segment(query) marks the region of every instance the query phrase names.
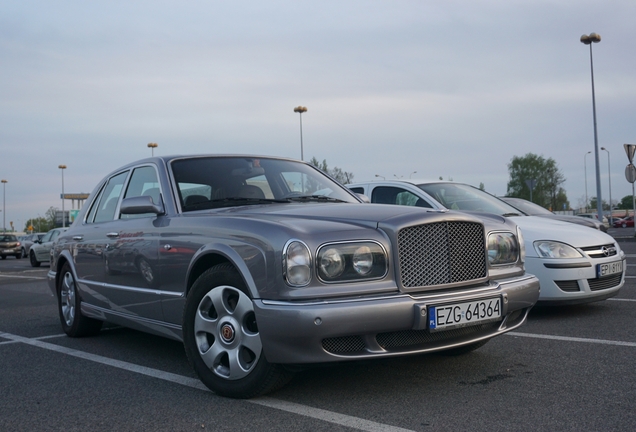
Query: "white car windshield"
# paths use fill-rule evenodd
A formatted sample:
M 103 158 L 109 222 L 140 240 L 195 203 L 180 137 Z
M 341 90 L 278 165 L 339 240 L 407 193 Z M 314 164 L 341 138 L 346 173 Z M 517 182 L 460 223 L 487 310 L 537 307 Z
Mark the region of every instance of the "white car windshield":
M 491 195 L 486 192 L 469 185 L 454 183 L 427 183 L 416 185 L 445 207 L 452 210 L 473 211 L 478 212 L 491 213 L 503 216 L 521 216 L 521 212 L 498 198 Z

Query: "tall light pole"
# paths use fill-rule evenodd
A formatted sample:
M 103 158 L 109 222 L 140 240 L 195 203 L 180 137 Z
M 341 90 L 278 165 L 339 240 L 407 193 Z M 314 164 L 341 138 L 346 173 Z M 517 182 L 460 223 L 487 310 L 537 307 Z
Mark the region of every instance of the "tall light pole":
M 154 149 L 158 147 L 158 144 L 156 143 L 148 143 L 147 146 L 149 148 L 151 148 L 151 156 L 154 156 Z
M 586 160 L 586 156 L 592 152 L 590 151 L 589 151 L 585 153 L 584 158 L 584 163 L 585 183 L 585 212 L 587 212 L 587 206 L 589 202 L 587 184 L 587 175 Z
M 299 106 L 294 108 L 294 112 L 295 112 L 299 113 L 300 117 L 300 134 L 301 154 L 301 160 L 304 160 L 303 148 L 303 144 L 302 123 L 302 113 L 307 112 L 307 107 L 301 106 Z
M 62 217 L 63 227 L 65 227 L 65 208 L 64 203 L 65 199 L 64 194 L 64 170 L 68 167 L 65 165 L 60 165 L 57 167 L 61 170 L 62 176 L 62 193 L 61 198 L 62 196 Z
M 602 204 L 601 192 L 600 173 L 599 154 L 597 130 L 597 124 L 595 102 L 594 76 L 593 71 L 592 43 L 597 43 L 601 41 L 600 35 L 595 33 L 590 33 L 590 35 L 585 35 L 581 36 L 580 41 L 584 44 L 590 46 L 591 81 L 592 87 L 593 118 L 594 128 L 595 159 L 596 175 L 597 201 L 597 206 L 598 218 L 601 223 L 603 221 Z
M 601 147 L 601 150 L 603 150 L 607 152 L 608 160 L 608 173 L 609 193 L 609 197 L 610 203 L 609 207 L 610 213 L 610 219 L 609 222 L 611 227 L 612 225 L 613 214 L 612 209 L 612 201 L 611 182 L 611 178 L 610 157 L 610 152 L 605 147 Z
M 416 174 L 418 172 L 416 171 L 412 172 L 409 176 L 409 179 L 411 179 L 413 174 Z
M 3 186 L 3 212 L 2 210 L 3 216 L 3 232 L 6 232 L 6 203 L 5 199 L 6 193 L 6 183 L 8 183 L 8 181 L 4 179 L 3 179 L 1 180 L 0 180 Z

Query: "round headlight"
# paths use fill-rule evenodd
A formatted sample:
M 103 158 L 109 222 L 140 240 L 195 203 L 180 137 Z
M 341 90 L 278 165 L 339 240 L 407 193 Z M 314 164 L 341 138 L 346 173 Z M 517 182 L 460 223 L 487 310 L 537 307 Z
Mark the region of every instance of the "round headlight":
M 356 272 L 361 275 L 365 275 L 369 273 L 373 268 L 373 255 L 370 248 L 367 246 L 361 246 L 354 251 L 353 258 L 353 267 Z
M 330 248 L 320 253 L 319 260 L 319 266 L 322 274 L 329 278 L 335 278 L 341 275 L 345 268 L 345 261 L 339 250 L 335 248 Z
M 294 241 L 289 244 L 285 251 L 285 272 L 286 278 L 289 284 L 295 286 L 302 286 L 309 283 L 311 276 L 311 258 L 307 246 L 300 242 Z

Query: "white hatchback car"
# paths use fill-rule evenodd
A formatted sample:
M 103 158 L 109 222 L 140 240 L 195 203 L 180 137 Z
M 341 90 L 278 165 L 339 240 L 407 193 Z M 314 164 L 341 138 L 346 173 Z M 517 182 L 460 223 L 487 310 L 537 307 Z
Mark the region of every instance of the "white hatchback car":
M 471 212 L 489 213 L 512 218 L 522 231 L 526 247 L 526 271 L 539 277 L 541 290 L 539 301 L 545 304 L 576 304 L 602 300 L 615 296 L 624 284 L 626 266 L 625 255 L 614 238 L 605 233 L 567 222 L 554 221 L 535 216 L 526 216 L 502 200 L 470 185 L 452 182 L 407 180 L 381 180 L 346 185 L 354 192 L 366 195 L 372 203 L 378 203 L 416 206 L 440 210 L 449 209 Z

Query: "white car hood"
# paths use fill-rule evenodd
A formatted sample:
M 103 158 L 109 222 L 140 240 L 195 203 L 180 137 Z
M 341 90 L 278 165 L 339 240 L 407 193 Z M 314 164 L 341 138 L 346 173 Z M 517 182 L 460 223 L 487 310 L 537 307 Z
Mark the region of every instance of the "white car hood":
M 551 240 L 561 242 L 577 248 L 615 244 L 615 239 L 602 231 L 571 223 L 534 216 L 510 217 L 521 229 L 526 245 L 526 254 L 533 256 L 537 256 L 532 245 L 536 240 Z

